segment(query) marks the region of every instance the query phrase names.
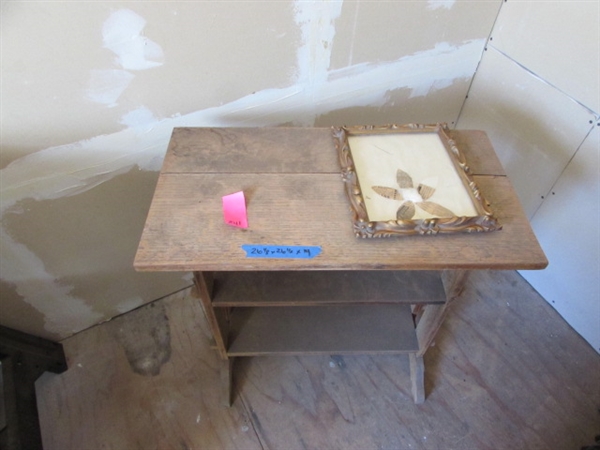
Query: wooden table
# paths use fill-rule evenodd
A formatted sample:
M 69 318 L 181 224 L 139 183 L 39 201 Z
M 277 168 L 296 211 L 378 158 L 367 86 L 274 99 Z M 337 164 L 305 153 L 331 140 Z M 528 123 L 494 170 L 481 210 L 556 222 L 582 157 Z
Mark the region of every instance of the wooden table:
M 484 131 L 450 131 L 450 136 L 464 153 L 475 180 L 503 227 L 501 231 L 477 234 L 410 236 L 385 239 L 358 239 L 353 233 L 350 210 L 330 129 L 322 128 L 176 128 L 173 132 L 133 266 L 139 271 L 193 271 L 197 290 L 213 334 L 215 347 L 222 362 L 222 376 L 225 402 L 230 405 L 232 368 L 234 357 L 274 354 L 409 354 L 413 397 L 418 404 L 425 399 L 423 355 L 435 337 L 450 303 L 460 295 L 469 269 L 542 269 L 548 264 L 512 187 Z M 311 259 L 248 258 L 242 244 L 292 246 L 320 246 L 321 254 Z M 221 197 L 242 190 L 246 195 L 249 229 L 237 228 L 224 224 Z

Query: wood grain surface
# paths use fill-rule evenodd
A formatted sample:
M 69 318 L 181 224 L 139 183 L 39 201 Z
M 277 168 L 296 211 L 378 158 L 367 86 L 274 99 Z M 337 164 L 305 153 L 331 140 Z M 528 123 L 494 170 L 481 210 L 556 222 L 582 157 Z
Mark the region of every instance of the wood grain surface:
M 476 176 L 476 181 L 503 226 L 502 231 L 485 233 L 429 236 L 410 236 L 386 239 L 359 239 L 354 236 L 348 202 L 338 174 L 165 174 L 160 177 L 135 260 L 135 269 L 150 271 L 288 270 L 349 269 L 430 270 L 451 268 L 488 269 L 533 269 L 546 267 L 547 261 L 534 235 L 508 179 L 502 176 Z M 313 259 L 269 259 L 247 258 L 241 246 L 246 244 L 299 245 L 322 246 L 322 253 Z M 246 192 L 249 228 L 243 229 L 225 225 L 220 197 L 239 190 Z
M 187 289 L 164 300 L 156 302 L 77 335 L 65 343 L 69 367 L 65 377 L 42 376 L 37 383 L 39 409 L 44 448 L 61 450 L 104 449 L 227 449 L 262 449 L 255 434 L 248 411 L 238 402 L 230 408 L 222 406 L 219 371 L 222 362 L 209 344 L 211 336 L 199 302 Z
M 419 348 L 409 305 L 405 304 L 354 304 L 345 305 L 310 307 L 301 306 L 286 307 L 236 308 L 232 311 L 228 355 L 233 356 L 321 354 L 375 354 L 415 352 Z
M 362 450 L 379 449 L 577 449 L 594 442 L 594 436 L 600 433 L 598 418 L 600 357 L 515 271 L 474 271 L 469 278 L 463 296 L 453 303 L 434 345 L 425 356 L 425 390 L 428 398 L 421 406 L 413 403 L 408 355 L 306 356 L 237 358 L 234 373 L 235 398 L 232 409 L 221 406 L 219 370 L 221 362 L 209 343 L 210 334 L 197 298 L 184 291 L 73 336 L 63 342 L 70 369 L 62 374 L 46 374 L 37 381 L 38 408 L 45 450 L 116 449 L 274 449 Z
M 272 128 L 175 128 L 163 164 L 162 173 L 339 173 L 337 157 L 329 129 L 323 128 L 276 127 Z
M 300 306 L 333 304 L 370 303 L 445 303 L 446 297 L 440 274 L 434 271 L 361 271 L 357 272 L 337 271 L 283 271 L 259 272 L 214 272 L 215 285 L 212 303 L 214 307 L 255 306 Z
M 455 141 L 457 147 L 464 155 L 470 169 L 470 172 L 474 175 L 506 175 L 506 173 L 485 131 L 479 130 L 448 130 L 449 137 Z

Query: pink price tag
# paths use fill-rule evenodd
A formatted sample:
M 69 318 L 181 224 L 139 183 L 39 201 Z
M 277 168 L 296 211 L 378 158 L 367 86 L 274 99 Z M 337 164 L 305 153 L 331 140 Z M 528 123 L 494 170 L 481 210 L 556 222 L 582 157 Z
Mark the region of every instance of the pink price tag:
M 226 224 L 242 228 L 248 228 L 248 225 L 245 196 L 242 190 L 233 194 L 227 195 L 222 197 L 224 220 Z

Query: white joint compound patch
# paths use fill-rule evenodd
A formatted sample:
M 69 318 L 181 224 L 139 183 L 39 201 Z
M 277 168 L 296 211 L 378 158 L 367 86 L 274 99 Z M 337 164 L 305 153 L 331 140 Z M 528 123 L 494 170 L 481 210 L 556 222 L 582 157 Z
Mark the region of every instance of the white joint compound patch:
M 92 70 L 86 97 L 92 101 L 112 107 L 116 106 L 118 98 L 129 85 L 135 76 L 129 71 L 139 71 L 161 66 L 164 58 L 162 48 L 154 42 L 141 34 L 146 23 L 145 19 L 128 9 L 122 9 L 112 13 L 103 26 L 102 32 L 104 47 L 112 51 L 116 56 L 114 60 L 119 69 L 110 69 Z
M 2 278 L 16 285 L 16 292 L 30 305 L 40 312 L 44 317 L 46 330 L 61 336 L 67 336 L 93 325 L 102 319 L 102 315 L 94 310 L 82 300 L 71 295 L 74 286 L 64 285 L 58 282 L 53 275 L 47 272 L 42 261 L 24 245 L 15 241 L 4 229 L 0 228 L 0 265 L 2 269 Z
M 157 120 L 153 113 L 149 109 L 143 106 L 129 112 L 122 117 L 120 123 L 132 128 L 150 126 L 158 121 Z
M 297 1 L 295 5 L 295 21 L 301 27 L 302 43 L 297 52 L 298 69 L 297 82 L 312 84 L 325 81 L 330 64 L 331 54 L 335 32 L 335 21 L 341 14 L 343 2 L 339 1 L 334 2 L 326 1 Z
M 117 69 L 110 69 L 106 70 L 91 70 L 89 85 L 86 95 L 88 99 L 98 103 L 104 104 L 110 107 L 116 106 L 117 100 L 133 79 L 134 75 L 128 71 Z
M 141 34 L 146 23 L 144 19 L 131 10 L 126 9 L 122 9 L 113 13 L 105 22 L 102 31 L 104 46 L 114 52 L 116 56 L 115 63 L 126 70 L 143 70 L 148 69 L 162 65 L 164 57 L 162 49 L 159 45 Z
M 428 9 L 432 10 L 441 9 L 439 8 L 446 9 L 451 9 L 455 3 L 455 0 L 428 0 Z

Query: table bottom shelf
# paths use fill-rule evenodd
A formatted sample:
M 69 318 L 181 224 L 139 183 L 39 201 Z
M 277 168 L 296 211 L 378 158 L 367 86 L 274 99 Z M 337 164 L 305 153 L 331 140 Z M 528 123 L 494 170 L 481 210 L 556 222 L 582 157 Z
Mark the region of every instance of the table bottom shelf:
M 341 306 L 247 307 L 233 308 L 231 312 L 228 352 L 228 356 L 249 356 L 273 354 L 285 355 L 304 354 L 327 354 L 408 353 L 418 351 L 418 345 L 410 305 L 404 304 L 354 304 Z

